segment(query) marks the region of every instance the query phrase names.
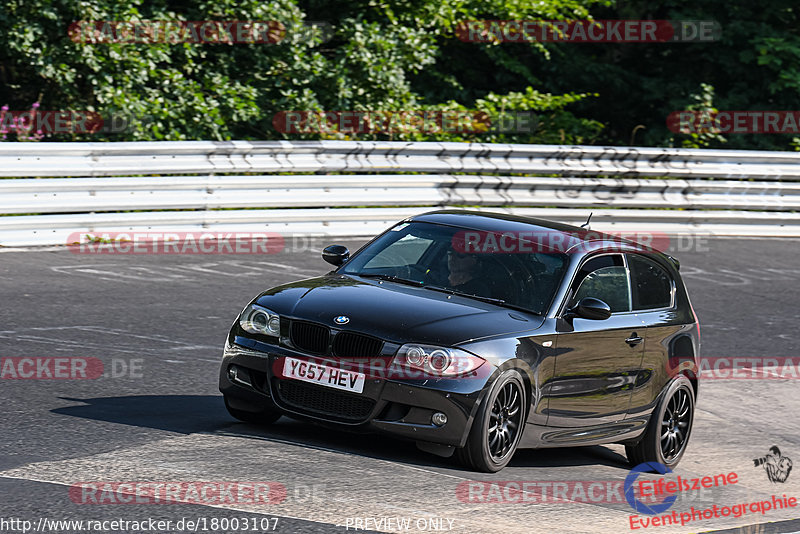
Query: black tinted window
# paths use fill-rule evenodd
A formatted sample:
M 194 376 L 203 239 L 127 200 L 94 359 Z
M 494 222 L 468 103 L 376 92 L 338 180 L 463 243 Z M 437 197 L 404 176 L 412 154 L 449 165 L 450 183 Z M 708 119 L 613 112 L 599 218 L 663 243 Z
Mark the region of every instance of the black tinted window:
M 387 275 L 419 283 L 421 287 L 443 288 L 470 295 L 495 299 L 539 313 L 546 312 L 567 269 L 568 257 L 562 253 L 548 251 L 532 242 L 523 243 L 513 232 L 503 233 L 478 231 L 415 221 L 396 225 L 360 251 L 337 272 L 364 276 Z
M 643 310 L 667 307 L 671 306 L 672 286 L 671 279 L 665 270 L 654 262 L 636 255 L 628 255 L 629 267 L 631 271 L 634 309 Z
M 585 297 L 591 297 L 599 299 L 607 303 L 613 312 L 623 312 L 630 311 L 630 291 L 627 273 L 620 255 L 603 255 L 589 260 L 583 265 L 573 285 L 573 296 L 571 300 L 572 306 Z

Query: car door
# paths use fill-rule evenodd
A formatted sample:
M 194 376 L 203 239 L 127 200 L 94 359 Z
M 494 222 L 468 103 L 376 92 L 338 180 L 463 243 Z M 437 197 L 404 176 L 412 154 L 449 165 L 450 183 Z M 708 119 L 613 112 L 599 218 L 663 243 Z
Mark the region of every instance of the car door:
M 634 416 L 650 412 L 662 386 L 666 382 L 669 373 L 665 365 L 669 360 L 670 344 L 677 334 L 693 327 L 678 312 L 676 305 L 676 283 L 669 270 L 647 255 L 628 253 L 626 257 L 631 278 L 632 298 L 633 308 L 645 322 L 647 326 L 642 368 L 639 379 L 632 391 L 629 413 Z
M 644 346 L 645 326 L 641 317 L 632 311 L 632 301 L 629 272 L 623 254 L 597 254 L 585 260 L 579 268 L 571 284 L 567 304 L 562 309 L 562 318 L 558 320 L 557 349 L 554 376 L 547 389 L 549 401 L 547 426 L 552 427 L 573 428 L 616 422 L 625 418 L 630 403 L 631 391 L 642 362 Z M 612 313 L 608 319 L 594 320 L 575 317 L 569 319 L 563 318 L 565 311 L 584 297 L 593 297 L 601 300 L 610 306 Z

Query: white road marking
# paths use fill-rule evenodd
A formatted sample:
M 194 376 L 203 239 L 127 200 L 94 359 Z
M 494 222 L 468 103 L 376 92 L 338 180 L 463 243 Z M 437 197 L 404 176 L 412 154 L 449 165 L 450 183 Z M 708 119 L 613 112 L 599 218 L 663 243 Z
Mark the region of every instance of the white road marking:
M 625 504 L 615 507 L 575 502 L 562 504 L 466 503 L 456 497 L 456 486 L 471 478 L 399 462 L 266 436 L 255 436 L 224 431 L 176 436 L 120 450 L 95 454 L 80 458 L 34 463 L 0 472 L 0 476 L 68 486 L 77 482 L 104 481 L 273 481 L 286 485 L 288 499 L 277 505 L 255 504 L 214 505 L 215 508 L 274 515 L 344 526 L 347 517 L 371 517 L 450 518 L 455 520 L 453 533 L 491 532 L 520 534 L 533 532 L 586 532 L 615 533 L 629 529 L 628 519 L 632 512 Z M 519 479 L 520 472 L 533 473 L 522 468 L 509 468 L 498 475 L 475 474 L 478 480 L 501 481 Z M 728 527 L 745 524 L 747 516 L 737 521 L 705 521 L 692 524 L 690 530 Z M 725 487 L 725 499 L 713 499 L 720 504 L 742 502 L 742 490 L 755 487 L 750 483 L 747 488 Z M 599 466 L 592 470 L 597 478 L 618 479 L 621 475 L 619 468 Z M 584 466 L 560 467 L 560 472 L 579 480 L 586 478 Z M 301 489 L 323 484 L 320 498 L 301 498 Z M 758 472 L 759 494 L 775 491 L 761 480 L 763 473 Z M 706 466 L 692 475 L 714 473 L 721 465 Z M 763 518 L 773 521 L 783 519 L 786 513 L 771 513 Z M 659 526 L 659 532 L 678 532 L 687 530 Z M 693 505 L 711 505 L 708 499 Z
M 317 276 L 323 274 L 324 270 L 313 270 L 282 263 L 238 260 L 223 260 L 196 264 L 188 263 L 176 266 L 150 265 L 117 262 L 93 264 L 50 266 L 51 270 L 60 274 L 77 275 L 87 275 L 101 280 L 126 282 L 133 281 L 163 282 L 186 281 L 193 281 L 200 275 L 221 276 L 226 277 L 257 276 L 263 274 L 275 274 L 289 278 Z
M 0 477 L 55 483 L 67 486 L 78 482 L 101 481 L 272 481 L 285 484 L 288 498 L 278 505 L 255 504 L 217 505 L 216 508 L 275 515 L 344 526 L 347 517 L 373 517 L 450 518 L 455 520 L 452 533 L 495 532 L 500 533 L 529 534 L 534 523 L 540 531 L 561 531 L 569 518 L 579 514 L 593 532 L 615 533 L 626 527 L 627 512 L 586 504 L 529 506 L 522 504 L 478 505 L 459 501 L 454 493 L 457 483 L 468 479 L 414 466 L 321 448 L 227 435 L 193 434 L 157 441 L 123 450 L 96 454 L 87 457 L 36 463 L 0 472 Z M 315 484 L 324 484 L 324 499 L 298 499 L 298 488 L 308 488 Z M 432 477 L 453 482 L 435 482 Z M 64 499 L 69 499 L 65 488 Z M 570 528 L 576 533 L 581 528 Z
M 76 349 L 81 349 L 101 352 L 140 353 L 159 355 L 181 351 L 205 351 L 222 352 L 223 341 L 218 345 L 201 345 L 182 342 L 173 338 L 154 334 L 150 335 L 141 335 L 119 329 L 90 325 L 47 327 L 28 327 L 17 330 L 6 330 L 0 331 L 0 338 L 11 339 L 18 343 L 27 342 L 58 346 L 55 350 Z M 62 334 L 50 336 L 42 335 L 35 335 L 29 332 L 70 331 L 97 333 L 104 336 L 112 335 L 116 338 L 112 345 L 105 341 L 89 341 L 83 337 L 79 340 L 68 339 Z M 153 341 L 160 341 L 165 344 L 160 347 L 153 347 L 141 346 L 138 340 Z M 127 345 L 119 340 L 122 338 L 132 338 Z M 219 361 L 207 359 L 203 361 Z

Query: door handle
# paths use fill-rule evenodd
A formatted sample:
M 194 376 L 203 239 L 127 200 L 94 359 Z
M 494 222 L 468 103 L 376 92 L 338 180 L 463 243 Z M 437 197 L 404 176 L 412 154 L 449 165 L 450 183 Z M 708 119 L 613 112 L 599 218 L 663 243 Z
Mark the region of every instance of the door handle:
M 637 345 L 643 341 L 643 338 L 638 336 L 635 331 L 633 334 L 624 341 L 632 347 L 633 347 Z

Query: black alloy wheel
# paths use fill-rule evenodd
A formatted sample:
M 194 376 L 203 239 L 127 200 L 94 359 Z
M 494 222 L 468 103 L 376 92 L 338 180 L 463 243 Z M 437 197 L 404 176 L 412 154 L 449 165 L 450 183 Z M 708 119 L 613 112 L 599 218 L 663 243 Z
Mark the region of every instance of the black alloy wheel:
M 516 451 L 524 426 L 527 397 L 525 385 L 519 373 L 514 370 L 506 370 L 492 384 L 473 422 L 465 446 L 456 450 L 456 456 L 466 466 L 478 471 L 487 472 L 497 472 L 508 464 Z

